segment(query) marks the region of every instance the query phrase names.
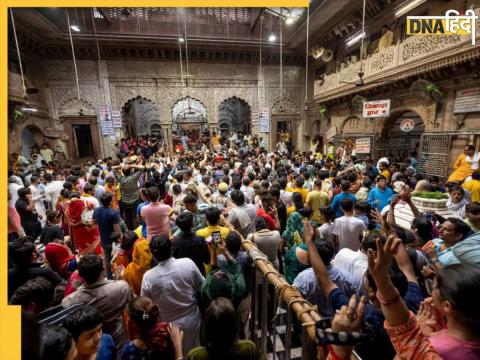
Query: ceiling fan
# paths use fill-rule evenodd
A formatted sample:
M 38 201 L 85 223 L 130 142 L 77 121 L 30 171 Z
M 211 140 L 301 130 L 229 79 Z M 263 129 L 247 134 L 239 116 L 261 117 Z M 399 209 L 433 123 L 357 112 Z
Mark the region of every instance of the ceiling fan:
M 361 34 L 363 34 L 361 38 L 360 53 L 360 69 L 358 73 L 357 72 L 358 79 L 354 81 L 339 81 L 339 83 L 347 84 L 351 84 L 359 87 L 363 86 L 367 84 L 376 84 L 385 82 L 383 81 L 368 81 L 366 84 L 363 78 L 365 74 L 363 70 L 363 63 L 364 53 L 363 55 L 364 48 L 365 26 L 366 4 L 366 0 L 363 0 L 362 24 L 362 26 Z
M 364 73 L 361 69 L 357 74 L 358 78 L 356 81 L 339 81 L 339 83 L 348 84 L 352 84 L 359 87 L 369 84 L 378 84 L 386 82 L 381 80 L 377 81 L 368 81 L 366 84 L 363 78 L 364 77 Z

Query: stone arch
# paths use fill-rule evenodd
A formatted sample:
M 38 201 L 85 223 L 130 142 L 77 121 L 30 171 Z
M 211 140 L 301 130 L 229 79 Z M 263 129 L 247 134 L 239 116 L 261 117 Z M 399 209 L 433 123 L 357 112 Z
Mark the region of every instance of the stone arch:
M 273 102 L 272 108 L 271 109 L 271 113 L 274 114 L 298 115 L 299 113 L 299 108 L 295 101 L 287 97 L 282 97 L 284 98 L 279 98 Z
M 380 132 L 380 136 L 383 138 L 388 138 L 389 135 L 397 120 L 406 114 L 412 113 L 417 115 L 417 117 L 421 120 L 423 128 L 422 131 L 423 132 L 425 128 L 426 122 L 423 118 L 421 114 L 414 109 L 408 108 L 404 108 L 400 109 L 397 109 L 391 112 L 389 116 L 384 119 L 382 125 Z
M 319 119 L 313 120 L 307 132 L 305 133 L 310 137 L 314 137 L 320 134 L 321 122 Z
M 29 157 L 31 153 L 31 148 L 36 145 L 41 146 L 45 139 L 44 135 L 42 131 L 39 127 L 34 124 L 27 124 L 29 125 L 23 126 L 20 134 L 21 142 L 21 152 L 22 156 Z
M 353 115 L 354 116 L 349 116 L 343 120 L 339 127 L 340 131 L 341 134 L 358 132 L 360 131 L 363 119 L 359 116 Z
M 137 136 L 151 134 L 152 125 L 156 125 L 160 126 L 160 112 L 158 107 L 155 102 L 145 97 L 139 95 L 139 96 L 130 99 L 123 104 L 122 109 L 122 118 L 123 118 L 129 134 L 135 133 Z
M 172 130 L 175 132 L 190 131 L 194 131 L 196 137 L 206 129 L 208 117 L 208 111 L 205 103 L 196 98 L 190 96 L 186 96 L 175 101 L 171 108 L 172 126 Z
M 219 105 L 218 110 L 218 129 L 233 130 L 244 133 L 250 132 L 251 128 L 251 107 L 247 101 L 242 98 L 235 96 L 233 96 L 223 100 Z
M 96 117 L 97 115 L 96 109 L 94 105 L 87 101 L 83 99 L 73 98 L 69 98 L 60 104 L 59 109 L 59 117 L 76 116 L 91 116 Z

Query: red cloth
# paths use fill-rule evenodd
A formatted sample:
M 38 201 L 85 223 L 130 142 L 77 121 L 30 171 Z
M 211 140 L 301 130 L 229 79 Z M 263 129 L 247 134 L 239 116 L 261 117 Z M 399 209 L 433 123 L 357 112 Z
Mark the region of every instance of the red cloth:
M 267 224 L 268 229 L 272 231 L 275 230 L 276 230 L 276 226 L 275 221 L 269 214 L 265 212 L 263 208 L 261 209 L 257 209 L 256 216 L 259 217 L 263 217 L 265 220 Z
M 86 283 L 85 282 L 82 277 L 78 274 L 78 271 L 74 271 L 71 275 L 68 280 L 64 291 L 64 297 L 65 297 L 74 292 L 82 285 Z
M 219 163 L 221 163 L 224 159 L 222 155 L 221 154 L 217 154 L 216 156 L 215 154 L 214 161 L 214 162 Z
M 167 192 L 163 200 L 165 205 L 166 204 L 169 205 L 171 207 L 173 207 L 173 197 L 171 197 Z
M 87 253 L 92 253 L 103 254 L 102 248 L 100 242 L 99 233 L 97 225 L 84 225 L 81 220 L 81 215 L 86 206 L 84 200 L 73 198 L 70 203 L 65 213 L 68 219 L 75 244 L 79 251 L 80 255 L 83 255 Z
M 8 232 L 9 234 L 14 232 L 16 233 L 22 228 L 21 223 L 20 215 L 18 213 L 15 207 L 8 206 L 8 215 L 9 219 L 13 221 L 14 224 L 15 222 L 16 228 L 16 229 L 9 224 L 8 225 Z
M 45 247 L 45 256 L 49 264 L 53 270 L 62 275 L 66 275 L 66 268 L 68 264 L 71 260 L 75 259 L 75 257 L 67 246 L 57 243 L 50 242 Z
M 69 204 L 69 200 L 64 199 L 61 195 L 60 195 L 55 206 L 56 210 L 62 215 L 62 219 L 61 226 L 65 236 L 70 235 L 70 229 L 66 218 L 65 217 L 65 211 Z

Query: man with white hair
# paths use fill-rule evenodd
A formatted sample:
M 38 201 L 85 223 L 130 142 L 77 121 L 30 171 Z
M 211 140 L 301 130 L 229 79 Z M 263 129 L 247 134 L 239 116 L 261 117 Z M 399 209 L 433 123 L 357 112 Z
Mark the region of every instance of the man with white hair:
M 11 195 L 11 199 L 9 201 L 9 206 L 13 206 L 14 207 L 16 202 L 18 199 L 18 191 L 19 189 L 24 187 L 22 180 L 20 177 L 13 175 L 9 177 L 8 182 L 9 182 L 8 187 L 8 191 Z

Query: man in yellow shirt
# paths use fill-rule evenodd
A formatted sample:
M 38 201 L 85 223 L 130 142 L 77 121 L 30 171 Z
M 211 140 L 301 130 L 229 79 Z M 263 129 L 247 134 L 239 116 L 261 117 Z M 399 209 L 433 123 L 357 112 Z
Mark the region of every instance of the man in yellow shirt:
M 215 207 L 210 207 L 205 210 L 208 225 L 205 227 L 196 231 L 196 235 L 204 237 L 207 241 L 209 247 L 211 251 L 214 246 L 216 249 L 217 257 L 220 253 L 220 248 L 225 246 L 225 241 L 230 231 L 229 228 L 225 227 L 219 225 L 221 216 L 221 213 L 219 209 Z M 205 264 L 207 274 L 211 269 L 210 264 Z
M 42 150 L 41 148 L 40 153 L 43 159 L 48 163 L 52 162 L 53 161 L 54 153 L 49 147 L 47 143 L 45 143 L 42 146 Z
M 287 187 L 286 190 L 287 192 L 291 192 L 292 193 L 297 192 L 301 194 L 302 196 L 302 202 L 305 204 L 307 198 L 308 190 L 308 189 L 303 188 L 303 187 L 305 180 L 300 176 L 298 176 L 295 181 L 295 185 L 294 183 L 292 187 Z
M 478 171 L 473 172 L 472 176 L 472 180 L 467 181 L 463 183 L 462 187 L 470 192 L 471 196 L 471 201 L 474 202 L 479 202 L 480 200 L 480 171 L 476 170 Z
M 318 225 L 323 224 L 323 219 L 319 209 L 329 204 L 329 198 L 328 194 L 322 191 L 322 181 L 317 178 L 314 182 L 314 190 L 308 193 L 306 201 L 306 207 L 310 208 L 314 211 L 310 220 L 317 222 Z

